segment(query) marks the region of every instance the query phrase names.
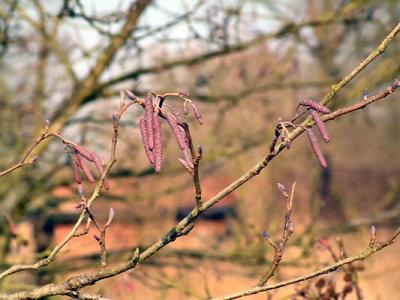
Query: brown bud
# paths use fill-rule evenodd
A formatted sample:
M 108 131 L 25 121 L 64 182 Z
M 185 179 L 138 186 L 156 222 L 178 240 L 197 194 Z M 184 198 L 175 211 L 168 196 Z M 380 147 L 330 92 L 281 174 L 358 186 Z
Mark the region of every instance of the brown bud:
M 152 151 L 150 150 L 148 142 L 147 128 L 145 122 L 145 121 L 142 117 L 139 121 L 140 133 L 141 133 L 142 141 L 146 154 L 150 163 L 153 164 L 155 163 L 154 155 Z
M 324 287 L 325 285 L 325 280 L 324 278 L 320 278 L 316 281 L 315 286 L 319 289 L 320 289 Z
M 101 241 L 100 237 L 95 234 L 93 234 L 94 239 L 99 243 L 101 243 Z
M 167 113 L 166 116 L 168 122 L 174 134 L 180 148 L 183 150 L 187 148 L 186 136 L 185 132 L 181 130 L 179 125 L 178 125 L 176 117 L 172 114 L 171 113 Z
M 328 108 L 310 99 L 304 99 L 306 100 L 302 100 L 299 102 L 301 106 L 302 105 L 313 109 L 324 114 L 327 114 L 331 112 Z
M 316 137 L 312 130 L 310 129 L 306 129 L 308 137 L 309 138 L 312 149 L 318 161 L 323 168 L 327 168 L 327 163 L 323 155 Z
M 312 109 L 311 110 L 310 112 L 320 133 L 324 141 L 327 143 L 330 141 L 330 138 L 327 130 L 324 123 L 320 118 L 317 111 L 316 111 Z
M 197 147 L 198 151 L 198 153 L 199 157 L 203 157 L 203 150 L 202 145 L 198 145 L 198 149 Z
M 154 143 L 153 124 L 153 114 L 154 112 L 153 107 L 152 96 L 148 94 L 145 100 L 145 113 L 144 117 L 146 128 L 148 142 L 148 146 L 151 151 L 154 147 Z
M 335 296 L 335 294 L 336 294 L 334 285 L 332 281 L 329 281 L 327 285 L 326 292 L 329 293 L 330 296 Z
M 350 273 L 345 273 L 344 278 L 343 276 L 343 280 L 347 282 L 351 282 L 352 280 L 352 274 Z
M 83 156 L 80 155 L 80 153 L 76 153 L 76 155 L 79 161 L 80 166 L 88 180 L 92 183 L 96 182 L 90 170 L 83 157 Z
M 353 288 L 351 284 L 349 283 L 347 284 L 343 287 L 343 289 L 342 294 L 345 295 L 346 295 L 352 292 L 353 290 Z
M 112 116 L 112 120 L 114 124 L 118 122 L 120 118 L 120 115 L 117 113 L 113 113 Z
M 269 240 L 270 238 L 270 237 L 269 233 L 265 230 L 263 230 L 262 235 L 262 236 L 265 240 Z
M 155 171 L 160 174 L 162 167 L 162 159 L 163 161 L 162 154 L 162 142 L 161 127 L 161 123 L 159 118 L 157 114 L 155 112 L 153 116 L 154 136 L 154 150 L 153 148 L 154 157 Z

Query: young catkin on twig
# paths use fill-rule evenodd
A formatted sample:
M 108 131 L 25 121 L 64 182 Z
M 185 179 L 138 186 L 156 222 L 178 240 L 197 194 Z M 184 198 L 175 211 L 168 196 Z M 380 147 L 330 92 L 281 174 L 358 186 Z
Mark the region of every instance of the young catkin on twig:
M 148 140 L 149 142 L 148 136 L 147 127 L 145 123 L 145 119 L 143 118 L 142 117 L 139 121 L 140 133 L 141 133 L 142 141 L 146 154 L 150 163 L 153 164 L 155 163 L 154 155 L 152 151 L 150 150 Z
M 192 173 L 192 169 L 191 169 L 186 161 L 187 160 L 181 159 L 183 158 L 178 158 L 179 161 L 183 166 L 189 173 Z
M 192 169 L 194 168 L 193 160 L 192 157 L 191 152 L 189 148 L 185 148 L 187 149 L 182 150 L 183 157 L 188 166 Z
M 187 148 L 186 135 L 185 137 L 184 131 L 181 130 L 180 127 L 177 122 L 177 118 L 171 113 L 167 113 L 166 116 L 168 122 L 174 134 L 180 148 L 183 150 Z
M 299 102 L 299 104 L 313 109 L 321 113 L 326 114 L 330 113 L 331 111 L 326 107 L 310 99 L 304 99 Z
M 99 174 L 101 177 L 104 172 L 104 164 L 103 162 L 96 153 L 92 152 L 91 154 L 94 160 L 95 166 Z M 104 188 L 107 190 L 111 189 L 110 188 L 110 184 L 108 179 L 107 176 L 104 180 Z
M 162 142 L 161 127 L 161 123 L 157 113 L 156 111 L 153 115 L 154 143 L 154 147 L 153 151 L 154 153 L 155 167 L 155 171 L 158 173 L 162 172 L 161 171 L 163 158 L 162 157 Z
M 145 100 L 145 112 L 144 117 L 148 142 L 148 146 L 151 151 L 154 147 L 154 143 L 153 124 L 153 113 L 154 113 L 152 97 L 151 95 L 147 95 L 146 99 Z
M 76 155 L 79 161 L 80 166 L 83 172 L 89 181 L 89 182 L 94 183 L 95 181 L 95 180 L 88 166 L 85 161 L 84 157 L 79 154 L 81 153 L 76 153 Z
M 324 123 L 319 116 L 317 111 L 311 109 L 310 112 L 320 133 L 324 141 L 327 143 L 331 140 L 330 139 L 328 132 Z
M 327 163 L 323 155 L 320 147 L 316 137 L 312 130 L 313 129 L 307 128 L 306 130 L 313 152 L 321 166 L 321 167 L 325 168 L 327 167 Z
M 203 124 L 202 117 L 202 116 L 199 110 L 195 104 L 193 102 L 192 105 L 195 117 L 201 126 Z
M 72 148 L 87 160 L 91 162 L 94 162 L 94 158 L 92 156 L 91 152 L 84 148 L 84 147 L 74 144 L 75 145 L 68 145 Z
M 82 178 L 80 172 L 80 165 L 79 160 L 76 153 L 72 153 L 72 165 L 74 173 L 75 181 L 78 183 L 76 184 L 81 184 L 82 182 Z

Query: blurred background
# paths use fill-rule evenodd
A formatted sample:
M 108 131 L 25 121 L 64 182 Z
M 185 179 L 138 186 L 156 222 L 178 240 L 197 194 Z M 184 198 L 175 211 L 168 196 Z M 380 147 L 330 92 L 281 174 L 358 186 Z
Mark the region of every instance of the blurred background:
M 322 99 L 329 89 L 374 50 L 400 19 L 400 2 L 395 0 L 326 0 L 271 1 L 245 0 L 96 1 L 92 0 L 2 0 L 0 6 L 0 171 L 17 161 L 39 135 L 46 119 L 67 138 L 108 158 L 112 131 L 111 113 L 118 110 L 120 89 L 128 89 L 141 96 L 151 92 L 188 92 L 202 112 L 204 124 L 200 126 L 193 117 L 187 117 L 194 143 L 203 145 L 204 153 L 200 171 L 204 199 L 207 200 L 258 162 L 267 151 L 278 119 L 289 120 L 294 115 L 298 101 L 304 98 Z M 334 261 L 318 241 L 327 239 L 336 250 L 336 236 L 343 238 L 347 254 L 356 254 L 368 245 L 370 225 L 375 223 L 379 240 L 388 237 L 399 224 L 400 208 L 400 109 L 399 96 L 395 93 L 384 100 L 328 124 L 332 142 L 321 145 L 330 165 L 325 171 L 319 167 L 304 136 L 299 138 L 258 176 L 223 200 L 198 220 L 192 232 L 169 246 L 135 270 L 99 283 L 85 290 L 114 299 L 199 299 L 226 294 L 256 285 L 273 257 L 273 251 L 260 233 L 265 229 L 275 239 L 280 239 L 285 206 L 276 188 L 277 181 L 289 186 L 297 181 L 293 215 L 295 230 L 274 281 L 284 280 L 312 271 Z M 156 175 L 147 162 L 138 130 L 138 120 L 144 110 L 133 106 L 122 120 L 116 163 L 110 174 L 111 186 L 92 207 L 98 222 L 106 222 L 110 206 L 115 209 L 115 218 L 106 237 L 110 263 L 121 260 L 137 247 L 144 248 L 158 239 L 194 206 L 194 189 L 191 177 L 177 160 L 179 149 L 167 125 L 163 123 L 165 149 L 163 173 Z M 0 259 L 2 270 L 13 264 L 36 262 L 65 237 L 79 216 L 76 206 L 79 201 L 70 161 L 60 142 L 50 142 L 36 151 L 40 157 L 35 164 L 0 178 L 0 210 L 1 214 Z M 73 240 L 50 265 L 37 272 L 21 272 L 0 282 L 2 291 L 8 292 L 53 282 L 100 267 L 99 248 L 91 230 L 89 234 Z M 346 299 L 398 299 L 400 274 L 399 246 L 395 244 L 357 266 L 359 293 L 353 290 Z M 391 84 L 400 72 L 400 41 L 393 41 L 385 52 L 335 97 L 331 107 L 336 108 L 360 101 L 366 92 L 373 93 Z M 311 299 L 317 288 L 314 281 L 305 284 L 287 287 L 270 294 L 256 295 L 253 299 Z M 345 284 L 343 269 L 324 278 L 339 291 Z M 167 98 L 168 105 L 181 109 L 182 100 Z M 95 184 L 85 183 L 85 193 L 90 194 Z M 13 226 L 19 229 L 16 237 L 12 233 Z M 305 288 L 309 295 L 302 298 L 301 293 Z

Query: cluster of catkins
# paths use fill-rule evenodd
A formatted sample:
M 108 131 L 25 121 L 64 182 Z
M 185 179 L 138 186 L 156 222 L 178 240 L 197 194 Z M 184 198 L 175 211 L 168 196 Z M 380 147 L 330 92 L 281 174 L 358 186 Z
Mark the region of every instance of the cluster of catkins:
M 330 110 L 326 107 L 310 99 L 300 100 L 299 105 L 306 107 L 310 112 L 313 119 L 319 131 L 324 142 L 329 143 L 330 139 L 328 132 L 324 124 L 319 115 L 319 113 L 326 114 L 330 113 Z M 327 167 L 327 163 L 323 155 L 317 139 L 312 129 L 308 127 L 306 130 L 313 152 L 321 166 L 321 167 L 325 168 Z
M 333 300 L 346 299 L 355 290 L 357 290 L 357 294 L 362 299 L 364 299 L 363 292 L 353 279 L 356 278 L 358 272 L 365 270 L 364 264 L 360 261 L 354 262 L 342 267 L 343 275 L 342 280 L 339 280 L 339 277 L 319 277 L 316 281 L 307 283 L 303 286 L 297 286 L 295 295 L 290 299 L 293 300 L 310 299 Z M 321 249 L 328 250 L 331 254 L 335 261 L 337 261 L 338 257 L 328 240 L 324 239 L 318 241 Z M 343 246 L 339 250 L 339 258 L 344 259 L 345 257 Z M 371 232 L 374 239 L 375 237 L 375 228 L 372 226 L 373 233 Z
M 347 273 L 344 276 L 344 284 L 339 286 L 337 284 L 332 278 L 320 278 L 313 284 L 315 285 L 310 284 L 302 287 L 298 286 L 296 289 L 296 294 L 292 296 L 291 300 L 312 299 L 329 300 L 333 300 L 346 299 L 351 294 L 354 289 L 353 287 L 351 274 Z
M 82 184 L 82 179 L 81 172 L 84 173 L 89 182 L 94 183 L 95 179 L 87 163 L 93 163 L 98 172 L 100 177 L 104 172 L 105 162 L 94 152 L 90 151 L 83 147 L 77 144 L 67 143 L 65 146 L 67 151 L 69 152 L 72 158 L 72 165 L 74 173 L 75 180 L 77 183 L 81 194 L 83 193 Z M 104 181 L 104 188 L 107 190 L 111 187 L 107 178 Z
M 163 106 L 168 108 L 161 111 L 164 98 L 158 97 L 160 101 L 154 105 L 153 100 L 153 95 L 149 94 L 145 99 L 145 114 L 140 118 L 139 123 L 140 131 L 144 148 L 150 164 L 154 165 L 155 172 L 159 173 L 161 172 L 163 157 L 162 145 L 161 116 L 163 116 L 167 121 L 176 139 L 178 145 L 182 153 L 183 158 L 179 158 L 179 160 L 184 167 L 190 171 L 194 168 L 193 160 L 188 137 L 182 124 L 180 115 L 171 107 L 165 105 Z M 201 115 L 197 107 L 190 101 L 190 104 L 193 108 L 194 114 L 199 123 L 202 124 L 202 120 Z M 186 103 L 188 102 L 185 100 L 183 113 L 187 115 Z

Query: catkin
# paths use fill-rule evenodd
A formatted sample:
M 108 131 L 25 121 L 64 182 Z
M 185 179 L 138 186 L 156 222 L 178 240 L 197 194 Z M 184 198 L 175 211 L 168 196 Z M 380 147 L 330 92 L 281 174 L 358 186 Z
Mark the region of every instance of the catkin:
M 327 114 L 331 112 L 328 108 L 310 99 L 300 100 L 300 105 L 306 106 L 324 114 Z
M 187 148 L 186 136 L 184 132 L 184 131 L 181 130 L 179 125 L 178 125 L 176 117 L 172 114 L 171 113 L 167 113 L 166 116 L 168 122 L 174 134 L 178 144 L 182 151 L 183 150 Z
M 328 132 L 324 123 L 319 116 L 317 111 L 316 111 L 312 109 L 311 110 L 310 112 L 320 133 L 321 135 L 323 140 L 327 143 L 331 140 L 330 139 Z
M 76 154 L 74 152 L 72 155 L 72 164 L 74 173 L 75 181 L 79 184 L 83 183 L 82 182 L 82 178 L 80 172 L 80 167 L 79 160 Z
M 74 145 L 70 144 L 71 147 L 82 156 L 87 160 L 91 162 L 94 162 L 94 160 L 92 156 L 90 151 L 87 150 L 83 147 L 78 145 Z
M 182 164 L 185 169 L 191 173 L 192 173 L 192 169 L 191 169 L 186 161 L 187 160 L 181 159 L 183 158 L 178 158 L 179 162 Z
M 148 94 L 145 100 L 145 113 L 144 117 L 146 128 L 148 144 L 149 149 L 152 150 L 154 147 L 154 143 L 153 124 L 153 107 L 152 96 Z
M 321 167 L 325 168 L 327 167 L 327 163 L 323 155 L 316 137 L 312 130 L 310 129 L 306 129 L 307 133 L 313 152 L 321 166 Z
M 163 161 L 162 154 L 162 142 L 161 127 L 161 123 L 157 113 L 153 113 L 154 139 L 154 150 L 153 148 L 155 163 L 155 169 L 156 173 L 160 173 L 162 168 L 162 159 Z
M 88 180 L 90 181 L 88 182 L 94 183 L 95 181 L 95 180 L 88 166 L 85 161 L 83 156 L 80 155 L 80 153 L 76 153 L 76 156 L 79 161 L 80 166 Z
M 183 157 L 188 166 L 192 169 L 194 168 L 194 166 L 192 158 L 191 152 L 189 148 L 185 148 L 187 149 L 182 150 Z
M 96 153 L 93 152 L 91 153 L 94 159 L 94 162 L 97 170 L 99 174 L 101 177 L 104 172 L 104 164 L 100 158 L 98 157 Z M 103 184 L 105 189 L 108 190 L 110 189 L 110 186 L 108 178 L 106 177 Z
M 202 116 L 199 110 L 195 104 L 193 103 L 192 102 L 192 106 L 193 108 L 194 114 L 200 125 L 204 124 L 203 123 L 202 118 Z
M 139 122 L 140 131 L 142 139 L 143 145 L 145 149 L 146 154 L 150 163 L 153 164 L 155 163 L 154 155 L 152 151 L 150 150 L 148 142 L 147 128 L 145 122 L 144 118 L 141 118 Z

